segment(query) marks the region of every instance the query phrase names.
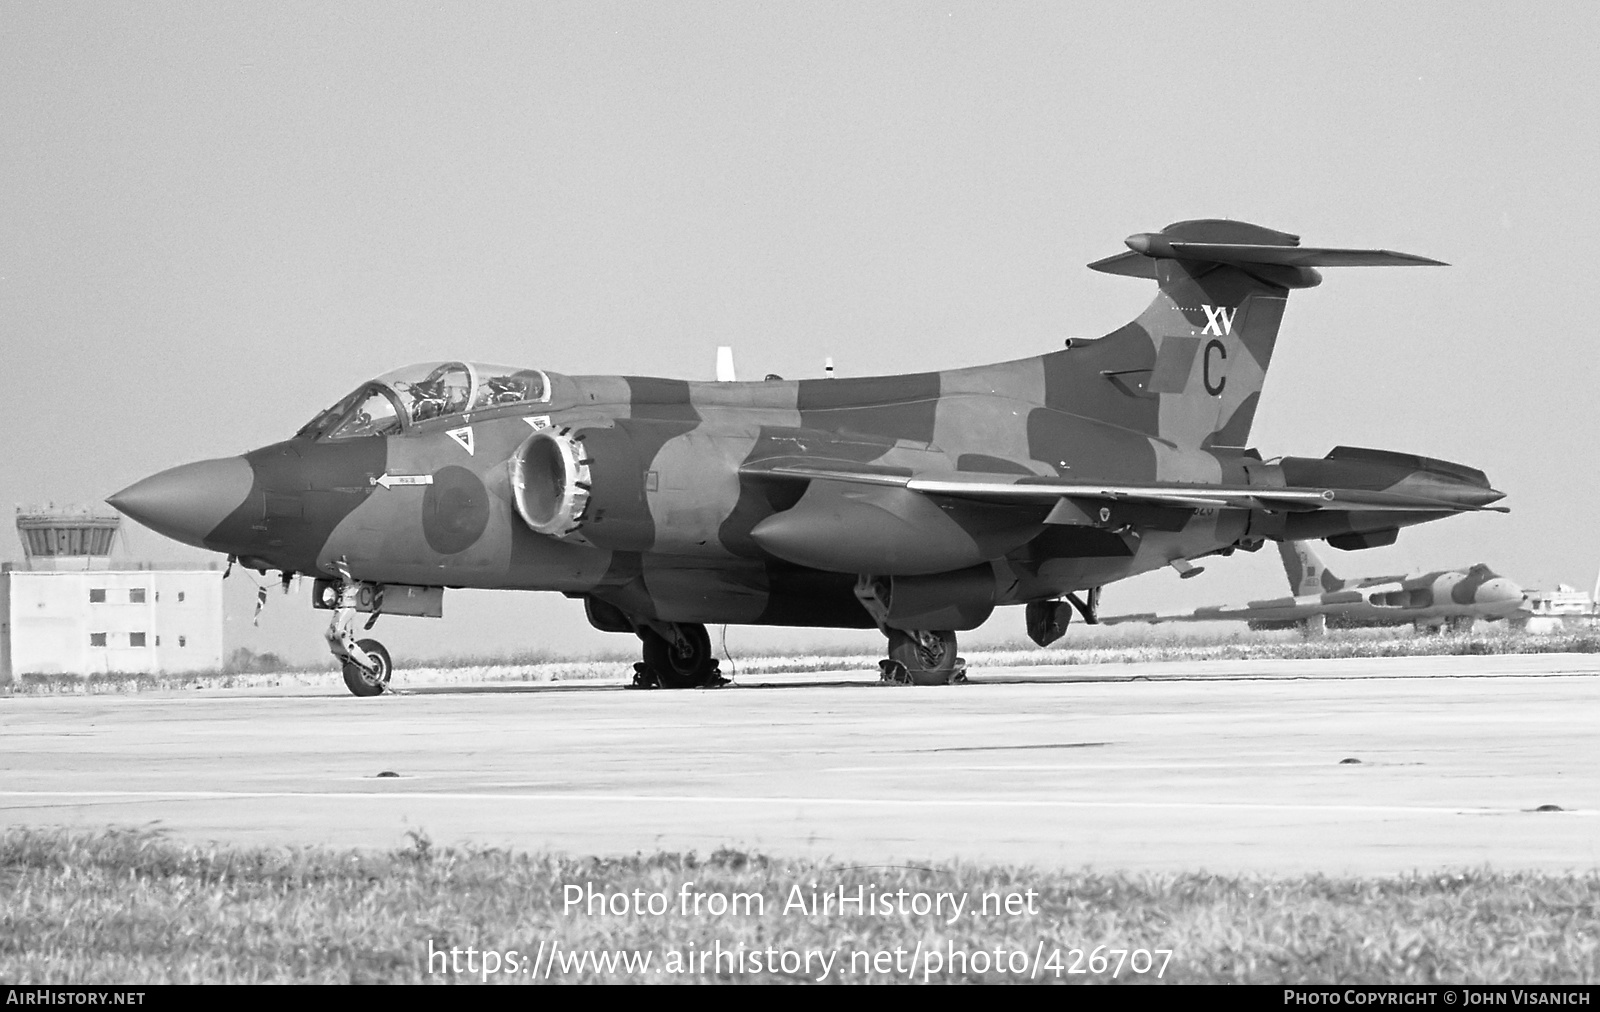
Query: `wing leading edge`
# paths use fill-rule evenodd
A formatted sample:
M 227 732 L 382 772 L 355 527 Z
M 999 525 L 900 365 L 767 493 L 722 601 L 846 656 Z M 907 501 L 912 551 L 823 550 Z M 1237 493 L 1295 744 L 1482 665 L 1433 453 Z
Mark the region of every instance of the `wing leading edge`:
M 1279 512 L 1341 511 L 1449 512 L 1506 511 L 1504 507 L 1397 492 L 1342 488 L 1209 485 L 1175 482 L 1109 483 L 974 472 L 915 475 L 860 469 L 837 469 L 798 463 L 754 462 L 740 467 L 743 476 L 797 480 L 824 480 L 855 484 L 904 488 L 914 493 L 1007 505 L 1043 504 L 1063 500 L 1101 500 L 1190 510 L 1205 508 L 1255 509 Z

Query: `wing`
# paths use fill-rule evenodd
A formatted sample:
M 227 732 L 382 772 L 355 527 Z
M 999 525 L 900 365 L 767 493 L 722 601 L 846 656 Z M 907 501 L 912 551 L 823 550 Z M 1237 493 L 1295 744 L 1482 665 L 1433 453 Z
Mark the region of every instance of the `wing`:
M 771 460 L 748 463 L 739 469 L 743 476 L 799 480 L 819 479 L 857 484 L 897 487 L 921 494 L 1005 505 L 1068 503 L 1081 510 L 1082 503 L 1119 503 L 1187 510 L 1206 508 L 1256 509 L 1285 512 L 1328 510 L 1343 511 L 1449 512 L 1488 511 L 1506 512 L 1505 508 L 1444 500 L 1404 493 L 1341 488 L 1208 485 L 1176 482 L 1130 483 L 1089 482 L 1051 477 L 971 472 L 952 472 L 911 475 L 867 467 L 846 469 L 792 461 Z M 1046 522 L 1077 523 L 1071 508 L 1058 506 Z
M 1366 610 L 1368 602 L 1362 591 L 1346 590 L 1322 594 L 1251 601 L 1244 605 L 1210 606 L 1199 608 L 1189 613 L 1170 615 L 1147 613 L 1102 617 L 1099 622 L 1106 625 L 1133 622 L 1156 624 L 1179 622 L 1249 621 L 1268 622 L 1293 622 L 1320 615 L 1337 616 L 1359 609 Z
M 1105 625 L 1136 623 L 1159 624 L 1263 620 L 1291 620 L 1308 617 L 1315 612 L 1287 615 L 1274 612 L 1270 615 L 1253 613 L 1248 607 L 1232 607 L 1216 606 L 1198 609 L 1191 613 L 1173 614 L 1141 613 L 1099 617 L 1098 624 Z

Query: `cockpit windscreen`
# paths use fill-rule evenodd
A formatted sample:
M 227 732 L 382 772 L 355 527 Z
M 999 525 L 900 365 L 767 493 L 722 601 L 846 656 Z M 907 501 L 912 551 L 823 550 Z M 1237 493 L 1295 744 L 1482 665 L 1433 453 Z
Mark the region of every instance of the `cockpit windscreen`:
M 299 431 L 302 436 L 343 439 L 377 435 L 397 435 L 407 427 L 433 419 L 478 412 L 499 413 L 499 409 L 549 401 L 549 379 L 543 371 L 485 364 L 454 361 L 418 364 L 399 369 L 371 381 L 319 415 Z

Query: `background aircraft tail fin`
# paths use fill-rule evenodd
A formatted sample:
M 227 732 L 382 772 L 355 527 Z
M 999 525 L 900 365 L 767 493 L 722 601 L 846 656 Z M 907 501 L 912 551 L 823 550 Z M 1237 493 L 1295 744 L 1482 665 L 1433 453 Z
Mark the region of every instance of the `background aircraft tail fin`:
M 1320 284 L 1319 266 L 1387 266 L 1439 264 L 1426 258 L 1392 251 L 1300 247 L 1297 236 L 1238 221 L 1203 219 L 1173 223 L 1158 233 L 1143 233 L 1127 238 L 1129 251 L 1088 265 L 1101 272 L 1156 280 L 1158 296 L 1137 320 L 1100 341 L 1099 376 L 1123 398 L 1139 403 L 1107 404 L 1103 420 L 1137 429 L 1184 447 L 1246 445 L 1290 290 Z
M 1318 595 L 1344 589 L 1344 582 L 1328 570 L 1307 541 L 1285 541 L 1278 544 L 1292 596 Z

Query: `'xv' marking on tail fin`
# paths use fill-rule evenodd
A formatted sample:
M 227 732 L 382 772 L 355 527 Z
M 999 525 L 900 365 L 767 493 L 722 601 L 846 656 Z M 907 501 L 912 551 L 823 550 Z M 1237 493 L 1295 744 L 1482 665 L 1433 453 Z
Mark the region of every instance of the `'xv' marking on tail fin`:
M 1203 335 L 1214 335 L 1218 336 L 1231 335 L 1232 324 L 1237 314 L 1237 307 L 1202 305 L 1207 318 L 1207 322 L 1202 332 Z

